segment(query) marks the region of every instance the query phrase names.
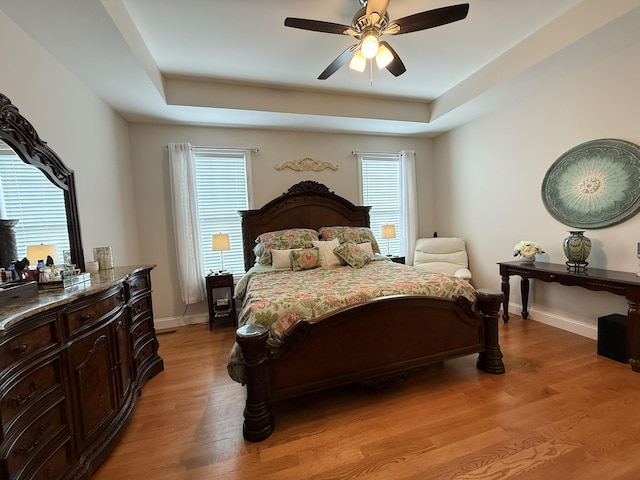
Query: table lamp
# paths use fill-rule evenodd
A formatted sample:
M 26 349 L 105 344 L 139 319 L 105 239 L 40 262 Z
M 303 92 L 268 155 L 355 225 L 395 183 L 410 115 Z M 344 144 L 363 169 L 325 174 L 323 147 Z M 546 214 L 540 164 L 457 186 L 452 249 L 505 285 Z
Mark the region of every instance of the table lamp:
M 212 251 L 220 251 L 221 263 L 221 268 L 220 272 L 225 272 L 224 266 L 223 251 L 227 251 L 230 250 L 230 242 L 229 235 L 225 233 L 221 233 L 217 234 L 213 234 L 212 239 Z
M 390 253 L 390 248 L 389 243 L 390 239 L 395 238 L 396 238 L 396 234 L 395 225 L 391 224 L 385 224 L 387 225 L 382 225 L 381 230 L 382 237 L 383 239 L 387 239 L 387 256 L 391 256 Z

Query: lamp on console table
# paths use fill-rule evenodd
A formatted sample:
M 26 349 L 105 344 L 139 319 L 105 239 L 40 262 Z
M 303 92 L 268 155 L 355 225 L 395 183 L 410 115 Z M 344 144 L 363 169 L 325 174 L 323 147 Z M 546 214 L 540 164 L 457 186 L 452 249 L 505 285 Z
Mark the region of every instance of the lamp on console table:
M 224 267 L 223 252 L 230 250 L 230 244 L 229 235 L 225 233 L 221 233 L 217 234 L 213 234 L 212 239 L 212 251 L 220 251 L 221 263 L 221 268 L 220 273 L 225 271 Z
M 387 239 L 387 256 L 391 256 L 390 253 L 390 248 L 389 243 L 391 238 L 396 238 L 396 234 L 395 225 L 391 224 L 385 224 L 387 225 L 382 225 L 381 230 L 381 234 L 383 239 Z

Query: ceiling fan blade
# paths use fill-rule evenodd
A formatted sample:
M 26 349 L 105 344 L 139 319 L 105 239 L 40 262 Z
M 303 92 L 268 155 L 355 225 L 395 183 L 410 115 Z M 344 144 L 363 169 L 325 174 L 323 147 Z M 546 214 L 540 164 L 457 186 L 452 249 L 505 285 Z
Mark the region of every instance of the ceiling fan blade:
M 345 34 L 345 31 L 351 28 L 351 26 L 328 22 L 297 18 L 287 17 L 285 20 L 284 25 L 290 27 L 312 31 L 335 34 Z
M 379 16 L 379 18 L 384 18 L 386 12 L 389 4 L 389 0 L 368 0 L 366 7 L 366 16 L 369 18 L 372 13 L 377 13 Z
M 356 44 L 349 47 L 334 60 L 318 77 L 319 80 L 325 80 L 343 66 L 348 63 L 349 63 L 352 58 L 357 50 L 358 45 Z
M 385 41 L 381 41 L 380 44 L 385 46 L 393 55 L 393 59 L 385 68 L 396 77 L 401 75 L 406 72 L 406 68 L 402 61 L 399 57 L 395 50 L 391 47 L 389 43 Z
M 458 21 L 466 18 L 469 8 L 469 4 L 460 4 L 427 11 L 401 18 L 393 21 L 391 25 L 395 24 L 400 27 L 396 34 L 403 34 L 427 29 Z

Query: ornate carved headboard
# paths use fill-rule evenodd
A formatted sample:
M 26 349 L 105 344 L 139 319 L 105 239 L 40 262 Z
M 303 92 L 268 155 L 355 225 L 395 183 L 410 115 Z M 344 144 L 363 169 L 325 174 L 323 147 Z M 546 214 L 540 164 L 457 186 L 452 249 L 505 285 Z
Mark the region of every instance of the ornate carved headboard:
M 285 193 L 269 202 L 259 209 L 240 211 L 242 222 L 243 245 L 245 269 L 247 270 L 255 264 L 255 255 L 253 250 L 257 236 L 266 232 L 292 228 L 306 228 L 317 229 L 323 226 L 345 225 L 352 226 L 370 226 L 369 206 L 357 206 L 348 200 L 333 193 L 323 184 L 313 181 L 303 181 L 294 185 Z

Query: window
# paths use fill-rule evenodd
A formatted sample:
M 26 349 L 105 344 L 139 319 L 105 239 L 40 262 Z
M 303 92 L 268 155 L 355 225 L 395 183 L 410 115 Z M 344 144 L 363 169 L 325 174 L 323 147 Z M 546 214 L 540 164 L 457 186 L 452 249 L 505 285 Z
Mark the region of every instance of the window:
M 250 208 L 250 185 L 248 173 L 250 169 L 250 153 L 244 150 L 224 150 L 212 148 L 193 147 L 196 167 L 196 192 L 201 249 L 205 273 L 222 269 L 222 262 L 225 269 L 237 275 L 244 273 L 244 263 L 241 224 L 241 219 L 237 211 Z M 222 252 L 212 250 L 212 235 L 226 232 L 229 236 L 230 250 Z
M 386 154 L 358 153 L 361 185 L 361 197 L 362 205 L 371 206 L 370 215 L 370 222 L 372 230 L 378 240 L 382 254 L 403 255 L 401 246 L 406 235 L 406 231 L 401 211 L 401 167 L 400 154 Z M 383 240 L 381 231 L 384 224 L 391 224 L 395 226 L 396 232 L 396 238 Z
M 19 220 L 14 228 L 16 239 L 17 260 L 26 257 L 27 246 L 45 243 L 56 245 L 57 249 L 57 262 L 61 262 L 63 250 L 70 250 L 64 195 L 64 191 L 51 183 L 39 169 L 22 161 L 4 142 L 0 142 L 0 218 Z M 38 259 L 29 259 L 33 266 Z

